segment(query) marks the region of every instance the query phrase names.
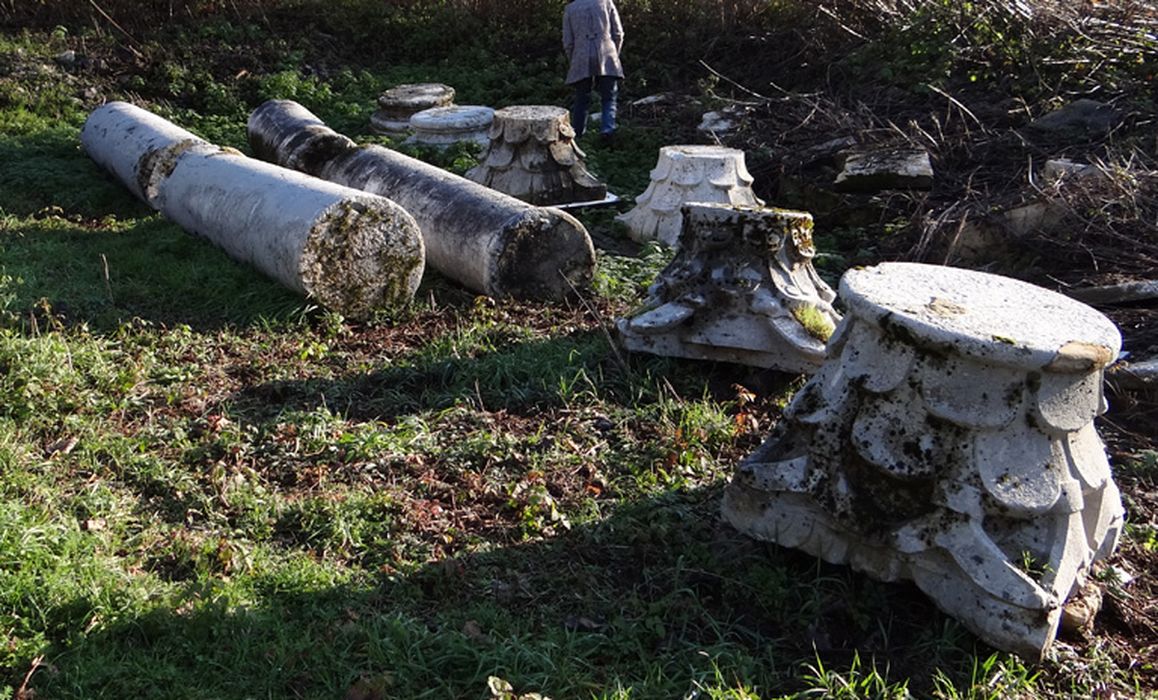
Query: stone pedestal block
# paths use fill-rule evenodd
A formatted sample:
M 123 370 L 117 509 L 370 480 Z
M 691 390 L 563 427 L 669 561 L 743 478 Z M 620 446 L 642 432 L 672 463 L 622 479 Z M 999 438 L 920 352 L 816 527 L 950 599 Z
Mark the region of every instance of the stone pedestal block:
M 413 132 L 407 143 L 444 147 L 461 142 L 474 142 L 484 146 L 488 143 L 488 134 L 494 115 L 494 110 L 484 106 L 465 106 L 456 105 L 428 109 L 415 113 L 410 119 L 410 127 Z
M 681 228 L 681 207 L 688 202 L 720 203 L 750 207 L 763 206 L 764 202 L 757 198 L 751 187 L 753 179 L 746 168 L 743 151 L 720 146 L 694 145 L 676 145 L 661 147 L 657 164 L 650 174 L 651 181 L 645 191 L 638 197 L 634 209 L 616 218 L 627 225 L 632 238 L 640 242 L 655 240 L 672 247 L 678 245 Z
M 624 346 L 630 350 L 669 356 L 726 361 L 790 372 L 814 372 L 825 358 L 825 341 L 840 318 L 831 306 L 835 294 L 813 269 L 812 216 L 804 212 L 720 204 L 694 203 L 683 207 L 683 230 L 677 255 L 650 288 L 644 309 L 632 317 L 619 320 L 617 326 Z
M 516 106 L 497 110 L 491 127 L 489 144 L 478 165 L 466 174 L 469 179 L 532 204 L 547 205 L 602 200 L 607 196 L 607 188 L 588 172 L 584 163 L 585 155 L 574 141 L 575 134 L 566 109 L 549 106 Z
M 410 129 L 410 119 L 414 114 L 427 109 L 452 106 L 455 95 L 455 89 L 442 83 L 423 83 L 398 85 L 382 93 L 377 100 L 379 108 L 370 118 L 372 130 L 378 133 L 393 135 L 407 133 Z
M 723 514 L 733 525 L 752 536 L 803 550 L 834 563 L 846 563 L 881 580 L 911 579 L 939 606 L 993 646 L 1037 659 L 1052 645 L 1067 599 L 1082 587 L 1091 563 L 1109 555 L 1116 547 L 1123 520 L 1123 508 L 1093 419 L 1104 410 L 1102 369 L 1117 357 L 1121 337 L 1112 322 L 1086 305 L 1032 285 L 986 273 L 911 263 L 889 263 L 845 273 L 839 290 L 849 312 L 828 344 L 828 361 L 794 399 L 772 436 L 740 466 L 724 497 Z

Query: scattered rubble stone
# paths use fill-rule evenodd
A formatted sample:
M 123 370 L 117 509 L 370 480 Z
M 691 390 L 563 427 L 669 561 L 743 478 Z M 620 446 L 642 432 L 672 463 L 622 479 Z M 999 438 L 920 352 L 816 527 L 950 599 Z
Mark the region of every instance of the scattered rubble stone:
M 889 149 L 849 154 L 846 159 L 842 170 L 837 176 L 833 186 L 840 192 L 875 192 L 894 189 L 928 189 L 932 187 L 934 174 L 929 153 L 923 149 Z
M 727 135 L 734 131 L 740 124 L 740 116 L 733 111 L 727 109 L 720 111 L 711 111 L 703 114 L 701 122 L 696 128 L 699 132 L 719 138 Z
M 1048 161 L 1043 165 L 1041 176 L 1046 183 L 1051 184 L 1059 180 L 1083 179 L 1104 176 L 1103 172 L 1095 166 L 1090 164 L 1077 163 L 1066 159 L 1053 159 Z
M 1109 104 L 1089 99 L 1079 99 L 1032 121 L 1028 127 L 1039 132 L 1057 136 L 1094 137 L 1105 135 L 1121 122 L 1122 116 L 1118 110 Z

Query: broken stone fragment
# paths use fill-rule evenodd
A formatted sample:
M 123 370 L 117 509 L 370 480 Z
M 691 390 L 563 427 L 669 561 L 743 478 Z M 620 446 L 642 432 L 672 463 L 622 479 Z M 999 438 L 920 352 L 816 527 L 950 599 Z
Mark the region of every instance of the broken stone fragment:
M 473 142 L 485 146 L 488 141 L 488 133 L 495 111 L 490 107 L 470 105 L 453 105 L 427 109 L 416 113 L 410 118 L 409 125 L 413 133 L 406 143 L 440 147 L 448 146 L 462 142 Z
M 681 208 L 689 202 L 717 203 L 746 207 L 760 207 L 764 204 L 752 190 L 753 179 L 746 167 L 743 151 L 721 146 L 699 145 L 674 145 L 661 147 L 656 167 L 650 172 L 650 182 L 646 190 L 637 198 L 635 208 L 615 218 L 627 226 L 631 237 L 637 241 L 656 240 L 672 248 L 678 245 L 683 224 Z
M 953 259 L 960 262 L 978 262 L 995 260 L 1010 247 L 1010 243 L 1037 232 L 1048 232 L 1057 228 L 1064 220 L 1068 210 L 1064 204 L 1050 199 L 1040 199 L 1003 211 L 992 213 L 980 218 L 967 220 L 960 228 L 956 234 L 952 249 Z
M 752 536 L 803 550 L 832 563 L 847 564 L 880 580 L 911 579 L 942 609 L 993 646 L 1038 660 L 1054 641 L 1066 602 L 1082 588 L 1092 564 L 1114 552 L 1123 523 L 1123 507 L 1093 421 L 1104 409 L 1102 371 L 1120 349 L 1120 335 L 1110 320 L 1083 304 L 1026 283 L 975 271 L 907 263 L 887 263 L 845 273 L 840 294 L 849 311 L 828 345 L 828 360 L 796 396 L 770 438 L 740 466 L 725 493 L 722 513 L 735 527 Z
M 234 258 L 247 263 L 291 289 L 311 297 L 327 307 L 356 318 L 374 309 L 408 303 L 419 285 L 424 265 L 422 239 L 417 225 L 408 213 L 388 199 L 315 179 L 296 172 L 245 157 L 237 151 L 214 146 L 144 110 L 125 103 L 113 102 L 92 111 L 80 135 L 85 151 L 130 190 L 187 231 L 207 238 Z
M 401 84 L 387 90 L 380 95 L 377 101 L 379 108 L 371 117 L 371 127 L 376 133 L 391 134 L 400 134 L 408 132 L 410 128 L 410 120 L 413 115 L 427 109 L 452 106 L 455 95 L 455 89 L 442 83 Z
M 666 92 L 647 96 L 635 100 L 630 103 L 631 107 L 635 108 L 668 106 L 677 102 L 679 98 L 675 93 Z
M 490 131 L 489 142 L 477 166 L 466 173 L 468 179 L 532 204 L 545 205 L 595 201 L 605 199 L 608 189 L 587 170 L 584 160 L 586 156 L 576 142 L 568 111 L 560 107 L 546 106 L 513 106 L 496 111 Z
M 78 54 L 73 50 L 65 50 L 54 57 L 55 62 L 63 68 L 73 68 L 78 62 Z
M 823 362 L 825 342 L 840 318 L 831 305 L 835 295 L 813 270 L 812 217 L 804 212 L 722 204 L 692 203 L 683 208 L 683 232 L 677 254 L 652 285 L 642 310 L 616 323 L 623 345 L 629 350 L 676 357 L 725 361 L 791 372 L 812 372 Z
M 254 111 L 249 118 L 248 130 L 251 147 L 259 157 L 300 168 L 309 174 L 387 197 L 403 206 L 415 217 L 424 237 L 428 264 L 442 274 L 476 292 L 493 296 L 557 301 L 590 284 L 595 266 L 594 249 L 586 229 L 573 217 L 557 209 L 537 207 L 382 146 L 359 146 L 332 130 L 302 106 L 292 101 L 270 100 Z
M 1061 180 L 1083 180 L 1093 178 L 1104 177 L 1104 172 L 1094 165 L 1074 162 L 1066 159 L 1055 159 L 1046 161 L 1042 169 L 1042 178 L 1048 185 Z
M 1125 390 L 1158 391 L 1158 356 L 1152 358 L 1122 363 L 1114 366 L 1109 374 L 1110 384 L 1117 389 Z
M 703 114 L 700 123 L 697 127 L 697 131 L 708 136 L 718 138 L 726 136 L 737 129 L 741 122 L 743 111 L 733 108 L 726 108 L 719 111 L 711 111 Z
M 934 175 L 929 153 L 923 149 L 888 149 L 851 154 L 846 157 L 842 172 L 837 175 L 834 186 L 837 190 L 844 192 L 874 192 L 893 189 L 928 189 L 932 187 Z
M 1089 99 L 1078 99 L 1029 123 L 1030 128 L 1041 133 L 1063 137 L 1094 137 L 1103 136 L 1120 123 L 1122 116 L 1120 112 L 1109 104 Z
M 1130 303 L 1158 299 L 1158 280 L 1140 280 L 1118 284 L 1093 287 L 1073 288 L 1065 290 L 1066 295 L 1085 303 L 1097 306 Z
M 811 146 L 795 154 L 795 159 L 804 167 L 808 167 L 824 161 L 832 161 L 842 152 L 858 145 L 855 137 L 839 137 Z

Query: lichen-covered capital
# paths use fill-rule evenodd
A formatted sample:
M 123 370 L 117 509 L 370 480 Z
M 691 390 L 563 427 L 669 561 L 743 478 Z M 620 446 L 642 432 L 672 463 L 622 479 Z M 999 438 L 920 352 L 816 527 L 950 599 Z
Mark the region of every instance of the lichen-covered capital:
M 928 265 L 890 263 L 845 273 L 840 292 L 849 312 L 828 344 L 828 361 L 796 396 L 771 437 L 739 467 L 725 494 L 723 514 L 735 527 L 753 536 L 804 550 L 833 563 L 846 563 L 881 580 L 912 579 L 940 607 L 994 646 L 1036 659 L 1052 644 L 1067 600 L 1084 584 L 1090 565 L 1114 551 L 1122 525 L 1123 509 L 1093 419 L 1103 411 L 1102 367 L 1119 352 L 1120 336 L 1110 320 L 1085 305 L 1032 285 L 984 273 Z M 1075 347 L 1100 350 L 1079 353 L 1086 363 L 1057 362 Z
M 683 225 L 678 253 L 652 284 L 643 308 L 633 316 L 620 320 L 617 325 L 624 346 L 631 350 L 671 356 L 727 361 L 790 372 L 813 372 L 822 364 L 825 354 L 825 341 L 840 318 L 832 306 L 835 294 L 813 269 L 812 217 L 805 212 L 722 204 L 694 203 L 683 206 L 681 218 Z
M 489 135 L 489 142 L 477 166 L 466 173 L 467 178 L 524 201 L 541 206 L 603 200 L 607 195 L 607 187 L 587 170 L 584 160 L 586 156 L 575 141 L 568 111 L 560 107 L 546 106 L 513 106 L 496 111 Z

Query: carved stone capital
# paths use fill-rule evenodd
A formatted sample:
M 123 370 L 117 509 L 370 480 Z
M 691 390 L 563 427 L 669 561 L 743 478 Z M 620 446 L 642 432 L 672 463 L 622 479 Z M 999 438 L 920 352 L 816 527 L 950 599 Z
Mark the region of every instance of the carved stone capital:
M 588 171 L 584 162 L 586 155 L 574 140 L 575 135 L 567 109 L 550 106 L 514 106 L 498 110 L 490 129 L 487 148 L 480 158 L 480 164 L 466 173 L 467 178 L 524 201 L 541 206 L 601 200 L 607 196 L 607 188 Z
M 1103 411 L 1102 370 L 1120 350 L 1120 336 L 1114 324 L 1090 307 L 1039 287 L 987 273 L 912 263 L 889 263 L 845 273 L 839 290 L 849 312 L 828 343 L 828 359 L 795 398 L 770 438 L 740 466 L 724 497 L 723 515 L 741 531 L 853 567 L 881 580 L 911 579 L 946 611 L 992 645 L 1033 658 L 1040 658 L 1053 642 L 1066 600 L 1081 587 L 1092 562 L 1107 556 L 1115 549 L 1123 520 L 1122 504 L 1092 420 Z
M 624 346 L 631 350 L 671 356 L 727 361 L 790 372 L 813 372 L 823 363 L 825 340 L 840 317 L 831 306 L 835 294 L 813 269 L 812 216 L 805 212 L 723 204 L 693 203 L 682 207 L 683 228 L 677 254 L 652 285 L 642 310 L 617 324 Z
M 628 226 L 631 237 L 638 241 L 656 240 L 671 247 L 678 246 L 682 223 L 682 205 L 692 202 L 718 203 L 751 207 L 763 206 L 764 202 L 757 198 L 751 187 L 753 179 L 746 169 L 743 151 L 720 146 L 698 145 L 676 145 L 661 147 L 656 167 L 652 170 L 648 187 L 636 200 L 636 206 L 630 211 L 616 218 Z

